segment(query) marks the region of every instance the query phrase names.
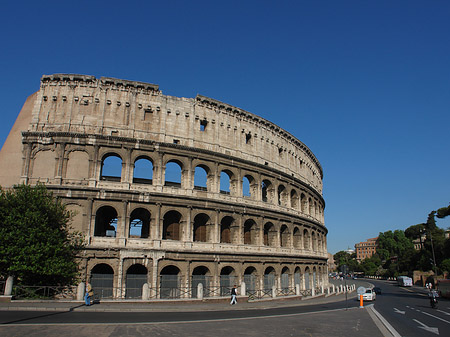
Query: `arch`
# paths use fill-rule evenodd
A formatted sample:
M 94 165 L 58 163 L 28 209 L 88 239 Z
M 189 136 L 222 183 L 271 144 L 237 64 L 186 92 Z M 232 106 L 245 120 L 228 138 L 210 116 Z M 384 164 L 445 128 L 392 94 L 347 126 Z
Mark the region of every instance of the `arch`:
M 172 187 L 181 188 L 182 167 L 183 167 L 182 163 L 180 161 L 176 160 L 170 160 L 166 163 L 165 168 L 165 181 L 164 185 Z
M 311 247 L 312 251 L 316 251 L 317 249 L 316 233 L 313 231 L 311 234 L 311 243 L 312 243 Z
M 127 269 L 126 274 L 126 287 L 125 298 L 142 298 L 142 289 L 144 284 L 148 282 L 148 271 L 146 267 L 140 264 L 134 264 Z
M 303 237 L 304 247 L 303 247 L 305 250 L 309 250 L 310 248 L 310 237 L 309 233 L 307 229 L 304 229 L 303 233 Z
M 205 165 L 199 165 L 195 167 L 194 176 L 194 189 L 203 191 L 207 191 L 208 189 L 208 175 L 210 171 L 208 167 Z
M 301 213 L 306 214 L 307 208 L 307 199 L 304 193 L 301 193 L 300 201 L 301 209 Z
M 165 240 L 180 240 L 181 238 L 181 227 L 180 223 L 182 217 L 180 213 L 176 211 L 169 211 L 164 215 L 163 222 L 163 228 L 162 239 Z
M 272 287 L 276 285 L 276 276 L 275 269 L 272 267 L 267 267 L 264 272 L 264 291 L 267 292 L 272 291 Z
M 258 183 L 255 178 L 251 175 L 249 174 L 245 174 L 243 178 L 243 196 L 245 197 L 249 197 L 253 199 L 255 199 L 258 194 Z M 248 182 L 248 187 L 247 185 Z
M 309 209 L 309 213 L 307 213 L 311 216 L 313 216 L 313 203 L 311 198 L 308 198 Z
M 146 156 L 139 156 L 134 163 L 133 178 L 133 183 L 148 184 L 152 184 L 153 180 L 153 170 L 154 168 L 152 159 Z
M 308 290 L 312 289 L 311 286 L 311 281 L 310 268 L 308 267 L 306 267 L 304 276 L 305 280 L 305 289 Z
M 151 215 L 149 211 L 143 208 L 135 208 L 130 215 L 129 238 L 148 238 L 149 236 Z
M 168 265 L 161 270 L 160 275 L 160 298 L 180 298 L 180 288 L 181 280 L 180 269 L 173 265 Z
M 255 267 L 250 266 L 245 269 L 244 274 L 244 281 L 246 285 L 246 291 L 248 295 L 252 295 L 255 294 L 257 287 L 257 271 Z M 247 294 L 242 294 L 245 295 Z
M 114 207 L 110 206 L 102 206 L 97 210 L 95 218 L 94 236 L 115 237 L 117 232 L 118 217 L 117 212 Z
M 100 180 L 117 182 L 121 182 L 122 166 L 122 158 L 118 154 L 112 153 L 108 153 L 103 156 L 101 165 L 101 169 Z
M 287 226 L 288 225 L 282 225 L 280 229 L 280 243 L 281 247 L 289 247 L 291 242 L 290 238 L 290 234 L 289 229 Z
M 284 185 L 279 185 L 277 191 L 277 204 L 280 206 L 285 206 L 286 204 L 286 189 Z
M 267 179 L 263 180 L 261 184 L 262 192 L 262 201 L 265 202 L 270 202 L 271 200 L 272 183 L 268 180 Z
M 220 174 L 220 193 L 225 194 L 230 194 L 230 190 L 231 180 L 233 176 L 233 173 L 229 170 L 222 170 Z
M 302 237 L 301 232 L 298 227 L 295 227 L 293 233 L 293 244 L 294 248 L 298 249 L 302 249 Z
M 250 219 L 249 219 L 245 221 L 244 226 L 244 244 L 253 245 L 257 244 L 256 243 L 256 224 L 254 220 Z
M 263 236 L 264 242 L 262 243 L 266 246 L 276 247 L 277 245 L 277 231 L 274 225 L 270 222 L 269 222 L 264 225 L 264 231 Z
M 290 271 L 288 267 L 284 267 L 282 270 L 281 275 L 281 291 L 284 295 L 288 295 L 290 292 Z
M 90 283 L 96 297 L 103 298 L 113 298 L 113 290 L 114 272 L 113 268 L 109 265 L 104 263 L 101 263 L 94 266 L 91 271 L 90 276 Z
M 193 228 L 193 241 L 203 242 L 207 242 L 210 241 L 210 228 L 209 223 L 210 219 L 208 215 L 201 213 L 197 215 L 196 215 L 194 219 Z
M 237 279 L 234 268 L 230 266 L 226 266 L 221 269 L 220 274 L 220 292 L 221 296 L 225 296 L 229 295 L 234 284 L 236 284 Z
M 299 199 L 297 191 L 294 189 L 291 190 L 290 199 L 290 203 L 291 203 L 290 207 L 294 209 L 298 210 L 299 206 Z
M 234 218 L 230 216 L 226 216 L 222 218 L 220 226 L 220 242 L 223 243 L 232 243 L 236 241 L 234 239 L 235 235 L 235 230 L 233 230 L 233 228 Z
M 251 183 L 250 178 L 253 179 L 251 176 L 244 176 L 242 180 L 242 189 L 243 189 L 242 193 L 243 197 L 251 197 Z
M 78 150 L 74 151 L 71 151 L 68 155 L 67 168 L 65 177 L 69 180 L 84 180 L 89 178 L 89 155 L 85 151 Z
M 192 298 L 196 298 L 198 294 L 198 286 L 200 283 L 203 284 L 203 293 L 204 297 L 208 297 L 211 295 L 210 292 L 211 283 L 212 279 L 211 274 L 208 268 L 204 266 L 196 266 L 192 272 L 191 280 Z
M 294 271 L 294 285 L 298 285 L 297 284 L 302 288 L 302 276 L 300 267 L 296 267 Z

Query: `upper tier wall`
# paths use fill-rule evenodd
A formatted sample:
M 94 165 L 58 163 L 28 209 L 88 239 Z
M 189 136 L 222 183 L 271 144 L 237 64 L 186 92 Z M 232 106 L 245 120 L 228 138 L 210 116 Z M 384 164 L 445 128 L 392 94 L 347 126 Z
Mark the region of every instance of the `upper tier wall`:
M 66 74 L 56 74 L 48 76 L 44 75 L 41 80 L 41 88 L 37 95 L 32 115 L 29 131 L 59 131 L 79 133 L 97 134 L 151 140 L 158 142 L 173 143 L 217 152 L 269 166 L 307 182 L 321 194 L 323 174 L 320 164 L 310 149 L 289 133 L 272 123 L 251 113 L 224 103 L 199 95 L 195 98 L 182 98 L 163 95 L 157 85 L 104 77 L 97 79 L 93 76 Z

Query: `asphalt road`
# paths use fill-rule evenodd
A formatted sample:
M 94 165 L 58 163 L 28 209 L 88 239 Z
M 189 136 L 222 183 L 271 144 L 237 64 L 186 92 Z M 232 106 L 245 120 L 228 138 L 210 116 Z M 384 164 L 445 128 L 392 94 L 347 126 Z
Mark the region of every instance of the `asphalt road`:
M 75 312 L 5 311 L 0 312 L 0 336 L 94 336 L 98 337 L 109 336 L 216 336 L 220 337 L 239 336 L 319 336 L 374 337 L 383 336 L 366 309 L 360 309 L 354 293 L 346 301 L 308 305 L 291 305 L 287 307 L 280 307 L 261 309 L 243 309 L 238 306 L 229 307 L 229 310 L 214 311 L 176 312 Z
M 398 287 L 395 282 L 379 281 L 369 281 L 382 289 L 382 294 L 377 296 L 374 306 L 377 311 L 393 326 L 400 336 L 450 336 L 450 301 L 446 299 L 439 299 L 438 309 L 432 309 L 425 289 L 417 287 Z

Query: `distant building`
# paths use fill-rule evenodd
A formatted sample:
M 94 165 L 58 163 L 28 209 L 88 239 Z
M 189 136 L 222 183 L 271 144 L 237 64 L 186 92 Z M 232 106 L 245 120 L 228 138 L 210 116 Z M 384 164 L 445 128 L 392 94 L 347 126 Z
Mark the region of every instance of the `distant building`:
M 350 255 L 355 253 L 355 250 L 351 249 L 349 246 L 346 250 L 343 251 L 347 253 L 349 254 L 350 254 Z
M 420 238 L 415 239 L 412 241 L 414 245 L 415 250 L 419 251 L 419 250 L 423 249 L 423 245 L 426 239 L 426 234 L 422 234 Z
M 376 251 L 378 245 L 377 241 L 378 237 L 374 238 L 371 238 L 364 242 L 362 242 L 355 244 L 356 258 L 358 262 L 360 262 L 365 259 L 371 257 Z

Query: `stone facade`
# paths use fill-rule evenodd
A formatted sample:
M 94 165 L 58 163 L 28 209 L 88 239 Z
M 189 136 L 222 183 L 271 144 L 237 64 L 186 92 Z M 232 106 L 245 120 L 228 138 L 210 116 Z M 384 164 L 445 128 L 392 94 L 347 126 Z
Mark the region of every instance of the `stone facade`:
M 146 83 L 81 75 L 56 74 L 42 77 L 40 90 L 28 98 L 0 154 L 0 184 L 5 188 L 17 183 L 35 184 L 41 181 L 76 214 L 72 226 L 85 235 L 87 246 L 80 259 L 82 278 L 92 283 L 94 290 L 102 297 L 141 297 L 143 287 L 148 286 L 150 298 L 195 297 L 197 283 L 203 283 L 205 297 L 226 295 L 230 286 L 244 282 L 248 293 L 262 293 L 274 287 L 282 294 L 288 294 L 298 283 L 301 289 L 317 289 L 327 285 L 327 255 L 322 188 L 323 173 L 319 162 L 309 148 L 289 133 L 271 122 L 243 110 L 207 97 L 182 98 L 163 95 L 158 86 Z

